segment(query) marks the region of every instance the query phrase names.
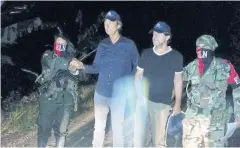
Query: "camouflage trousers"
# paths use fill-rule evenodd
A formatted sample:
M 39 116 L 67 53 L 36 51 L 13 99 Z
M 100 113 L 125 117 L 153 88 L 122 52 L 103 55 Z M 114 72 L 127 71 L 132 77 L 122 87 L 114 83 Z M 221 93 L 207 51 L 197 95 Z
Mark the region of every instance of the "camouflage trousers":
M 188 108 L 185 114 L 186 115 L 184 120 L 183 121 L 183 137 L 182 141 L 183 145 L 184 148 L 201 147 L 224 147 L 224 142 L 225 141 L 221 140 L 224 136 L 225 127 L 224 124 L 217 123 L 213 120 L 211 115 L 207 116 L 203 114 L 195 114 L 194 116 L 194 110 Z

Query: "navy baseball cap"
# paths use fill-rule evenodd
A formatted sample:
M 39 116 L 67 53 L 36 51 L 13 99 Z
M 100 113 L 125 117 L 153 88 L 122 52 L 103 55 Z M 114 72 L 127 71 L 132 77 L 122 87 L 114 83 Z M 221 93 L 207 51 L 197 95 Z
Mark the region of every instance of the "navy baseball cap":
M 160 21 L 159 22 L 158 21 L 156 25 L 155 23 L 155 25 L 151 32 L 155 31 L 159 33 L 163 33 L 166 34 L 171 35 L 171 29 L 169 25 L 164 22 Z
M 105 16 L 105 19 L 108 19 L 112 21 L 117 21 L 115 20 L 121 21 L 120 15 L 115 11 L 111 10 L 110 11 L 109 10 Z

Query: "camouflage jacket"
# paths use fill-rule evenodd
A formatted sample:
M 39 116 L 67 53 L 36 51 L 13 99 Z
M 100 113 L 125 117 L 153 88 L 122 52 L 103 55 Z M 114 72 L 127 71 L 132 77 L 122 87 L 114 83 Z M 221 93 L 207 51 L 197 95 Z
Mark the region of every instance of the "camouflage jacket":
M 200 75 L 200 74 L 198 70 L 198 61 L 197 59 L 188 64 L 184 69 L 183 74 L 183 80 L 189 83 L 187 85 L 191 84 L 191 90 L 189 93 L 187 87 L 186 89 L 188 97 L 188 104 L 190 103 L 201 108 L 216 109 L 219 111 L 227 109 L 226 108 L 226 94 L 227 88 L 229 84 L 229 79 L 231 75 L 231 64 L 225 60 L 218 58 L 215 57 L 212 62 L 210 66 L 203 75 Z M 234 109 L 236 117 L 240 115 L 240 87 L 236 87 L 233 91 Z
M 42 71 L 41 78 L 37 81 L 41 84 L 42 84 L 47 81 L 52 80 L 59 70 L 64 70 L 68 71 L 68 65 L 70 61 L 69 59 L 61 58 L 55 56 L 52 51 L 46 50 L 48 51 L 45 51 L 42 57 L 41 63 L 42 65 Z M 77 100 L 78 96 L 77 91 L 77 83 L 78 83 L 75 78 L 75 80 L 70 78 L 70 77 L 67 76 L 62 79 L 61 78 L 59 82 L 60 84 L 60 88 L 57 83 L 58 82 L 55 82 L 51 83 L 48 87 L 45 95 L 48 97 L 53 98 L 58 98 L 61 93 L 61 92 L 65 91 L 71 94 L 74 100 L 75 107 L 74 108 L 75 112 L 77 109 Z M 68 73 L 73 75 L 75 75 L 72 73 Z

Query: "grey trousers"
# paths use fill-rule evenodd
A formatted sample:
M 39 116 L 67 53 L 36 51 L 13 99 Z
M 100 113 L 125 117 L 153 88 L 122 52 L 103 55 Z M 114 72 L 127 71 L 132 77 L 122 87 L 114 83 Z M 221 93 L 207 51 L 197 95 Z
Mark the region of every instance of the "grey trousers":
M 107 118 L 110 109 L 111 113 L 111 117 L 113 136 L 113 147 L 123 147 L 124 145 L 124 136 L 123 132 L 124 118 L 124 113 L 125 109 L 126 99 L 121 98 L 108 98 L 100 95 L 96 92 L 95 91 L 94 98 L 95 122 L 93 138 L 93 147 L 103 147 L 103 145 L 105 137 L 105 130 Z

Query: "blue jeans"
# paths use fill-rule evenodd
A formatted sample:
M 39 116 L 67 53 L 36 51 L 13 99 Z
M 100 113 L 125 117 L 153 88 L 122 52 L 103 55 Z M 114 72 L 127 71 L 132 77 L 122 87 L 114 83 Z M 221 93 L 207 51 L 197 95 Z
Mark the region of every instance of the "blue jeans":
M 108 98 L 104 96 L 100 95 L 96 92 L 95 91 L 94 98 L 94 102 L 95 118 L 95 122 L 93 140 L 92 145 L 93 143 L 93 147 L 103 147 L 104 140 L 105 136 L 105 130 L 107 118 L 110 109 L 111 112 L 111 117 L 113 136 L 113 147 L 123 147 L 124 145 L 124 139 L 123 130 L 125 107 L 126 103 L 126 99 L 122 98 Z

